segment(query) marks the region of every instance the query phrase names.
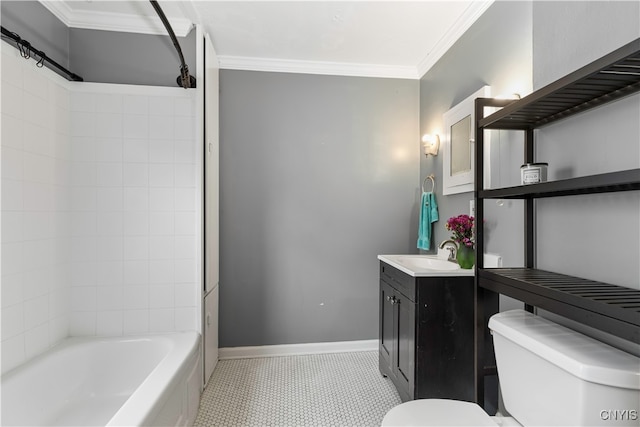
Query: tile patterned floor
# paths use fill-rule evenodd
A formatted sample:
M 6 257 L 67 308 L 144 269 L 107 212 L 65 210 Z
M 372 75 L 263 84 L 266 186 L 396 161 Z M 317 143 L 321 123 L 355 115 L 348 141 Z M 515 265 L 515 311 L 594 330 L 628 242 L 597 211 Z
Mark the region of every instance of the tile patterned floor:
M 389 379 L 382 377 L 378 370 L 378 353 L 374 351 L 247 359 L 221 360 L 218 364 L 202 396 L 199 413 L 194 426 L 378 426 L 388 410 L 401 402 L 396 390 Z

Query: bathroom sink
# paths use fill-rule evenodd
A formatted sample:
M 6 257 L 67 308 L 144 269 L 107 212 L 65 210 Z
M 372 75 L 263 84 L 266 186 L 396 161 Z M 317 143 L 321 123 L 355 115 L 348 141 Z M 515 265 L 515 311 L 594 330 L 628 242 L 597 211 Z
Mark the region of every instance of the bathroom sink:
M 400 257 L 397 259 L 399 263 L 406 265 L 412 268 L 419 269 L 441 270 L 448 271 L 460 269 L 459 265 L 455 263 L 449 261 L 426 256 L 407 256 L 403 257 Z
M 458 264 L 432 255 L 379 255 L 378 259 L 393 267 L 398 269 L 414 277 L 429 276 L 473 276 L 475 270 L 471 269 L 461 269 Z

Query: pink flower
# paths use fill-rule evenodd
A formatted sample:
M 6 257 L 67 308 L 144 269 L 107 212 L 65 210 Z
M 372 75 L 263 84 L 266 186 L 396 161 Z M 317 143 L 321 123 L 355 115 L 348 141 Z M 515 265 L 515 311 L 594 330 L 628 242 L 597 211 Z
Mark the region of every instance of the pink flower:
M 460 245 L 464 245 L 468 247 L 472 248 L 474 244 L 473 238 L 474 224 L 474 217 L 462 214 L 448 219 L 445 225 L 446 229 L 453 233 L 452 238 L 455 241 Z

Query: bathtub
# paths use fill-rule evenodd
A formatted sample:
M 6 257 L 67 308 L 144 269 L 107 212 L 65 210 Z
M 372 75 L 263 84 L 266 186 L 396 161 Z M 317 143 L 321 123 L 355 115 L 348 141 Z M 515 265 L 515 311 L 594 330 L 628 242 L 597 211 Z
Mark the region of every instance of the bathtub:
M 197 414 L 201 389 L 200 335 L 194 332 L 140 337 L 89 338 L 68 338 L 47 352 L 3 375 L 1 382 L 2 404 L 1 425 L 6 426 L 20 425 L 41 426 L 133 426 L 148 425 L 159 426 L 192 425 Z

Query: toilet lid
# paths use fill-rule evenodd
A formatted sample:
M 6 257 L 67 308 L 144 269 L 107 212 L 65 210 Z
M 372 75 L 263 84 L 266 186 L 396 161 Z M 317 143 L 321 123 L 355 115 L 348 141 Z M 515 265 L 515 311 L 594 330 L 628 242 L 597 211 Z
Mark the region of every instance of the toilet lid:
M 422 399 L 405 402 L 391 409 L 384 417 L 382 423 L 382 427 L 401 426 L 459 426 L 496 427 L 498 426 L 487 413 L 483 411 L 481 407 L 474 403 L 461 401 L 442 399 Z

